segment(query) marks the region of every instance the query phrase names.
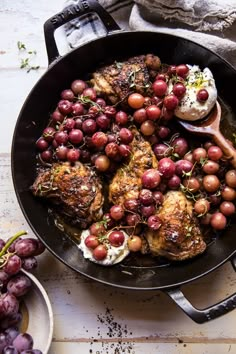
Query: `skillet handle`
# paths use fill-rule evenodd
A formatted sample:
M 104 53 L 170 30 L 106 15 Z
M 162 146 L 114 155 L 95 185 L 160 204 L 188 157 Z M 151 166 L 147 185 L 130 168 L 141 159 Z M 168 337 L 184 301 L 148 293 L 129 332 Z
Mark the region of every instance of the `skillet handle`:
M 61 26 L 70 21 L 76 18 L 92 13 L 96 13 L 102 22 L 106 29 L 107 33 L 115 31 L 120 30 L 120 28 L 114 20 L 106 10 L 95 0 L 82 0 L 77 4 L 69 6 L 59 13 L 56 14 L 52 17 L 47 20 L 44 25 L 44 32 L 46 47 L 48 58 L 49 64 L 59 57 L 59 52 L 55 40 L 54 35 L 54 31 Z
M 173 288 L 175 289 L 163 290 L 191 319 L 197 323 L 201 324 L 208 321 L 215 319 L 235 309 L 236 307 L 236 293 L 235 293 L 223 300 L 207 308 L 203 309 L 198 309 L 193 306 L 184 295 L 179 288 Z M 236 255 L 231 260 L 232 266 L 236 272 Z

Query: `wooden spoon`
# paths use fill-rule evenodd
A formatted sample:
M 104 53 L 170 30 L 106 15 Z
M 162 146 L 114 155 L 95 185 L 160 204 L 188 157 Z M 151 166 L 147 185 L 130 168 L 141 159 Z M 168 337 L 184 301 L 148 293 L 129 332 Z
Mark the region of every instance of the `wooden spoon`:
M 217 100 L 214 107 L 206 119 L 191 123 L 183 120 L 178 120 L 179 124 L 189 131 L 197 135 L 206 135 L 211 137 L 214 141 L 221 149 L 225 157 L 229 159 L 234 168 L 236 168 L 236 151 L 223 135 L 220 131 L 221 107 Z

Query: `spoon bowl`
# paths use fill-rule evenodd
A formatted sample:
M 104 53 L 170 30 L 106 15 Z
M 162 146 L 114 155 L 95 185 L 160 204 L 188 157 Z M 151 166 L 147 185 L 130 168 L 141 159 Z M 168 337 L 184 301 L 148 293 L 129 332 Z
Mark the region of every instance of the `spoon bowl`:
M 206 136 L 211 137 L 216 144 L 220 147 L 224 155 L 230 162 L 235 169 L 236 167 L 236 151 L 234 147 L 230 143 L 223 135 L 220 131 L 221 107 L 218 100 L 212 110 L 207 117 L 202 119 L 198 121 L 194 121 L 193 123 L 189 123 L 189 121 L 185 121 L 178 118 L 178 123 L 188 131 L 197 135 Z

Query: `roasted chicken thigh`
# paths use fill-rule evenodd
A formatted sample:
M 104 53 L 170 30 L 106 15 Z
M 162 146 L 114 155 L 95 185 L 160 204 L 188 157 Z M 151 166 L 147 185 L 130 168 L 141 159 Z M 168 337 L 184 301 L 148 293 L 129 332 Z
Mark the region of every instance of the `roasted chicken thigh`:
M 165 194 L 163 204 L 157 214 L 161 221 L 161 227 L 156 231 L 152 231 L 149 227 L 145 235 L 145 236 L 152 254 L 156 256 L 163 256 L 171 260 L 178 261 L 191 258 L 203 252 L 206 248 L 206 244 L 203 239 L 202 234 L 197 221 L 193 214 L 193 205 L 191 201 L 187 199 L 182 191 L 170 191 Z
M 158 163 L 154 153 L 149 142 L 145 140 L 139 132 L 135 129 L 133 129 L 134 138 L 131 144 L 131 156 L 129 162 L 126 164 L 121 166 L 116 172 L 109 187 L 109 201 L 116 204 L 124 205 L 125 200 L 130 199 L 137 199 L 140 191 L 142 187 L 141 178 L 145 170 L 157 167 Z
M 155 76 L 161 65 L 160 58 L 151 54 L 146 55 L 143 55 L 132 57 L 126 61 L 116 62 L 114 64 L 107 66 L 101 68 L 94 73 L 91 82 L 95 90 L 100 94 L 109 99 L 112 104 L 122 101 L 135 89 L 135 91 L 144 94 L 150 89 L 150 77 Z
M 102 209 L 104 200 L 102 190 L 102 184 L 99 177 L 97 175 L 91 168 L 78 162 L 73 166 L 68 161 L 63 163 L 54 163 L 51 168 L 45 169 L 39 172 L 32 187 L 32 191 L 34 195 L 48 199 L 57 206 L 57 210 L 62 214 L 70 217 L 75 223 L 84 228 L 92 222 L 97 221 L 101 218 L 103 212 Z

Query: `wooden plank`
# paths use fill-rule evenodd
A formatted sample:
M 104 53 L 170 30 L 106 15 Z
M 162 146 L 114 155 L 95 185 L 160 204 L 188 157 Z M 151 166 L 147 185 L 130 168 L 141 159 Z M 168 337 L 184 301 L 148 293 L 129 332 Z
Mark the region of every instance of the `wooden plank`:
M 168 354 L 214 354 L 218 353 L 223 354 L 232 354 L 236 352 L 236 344 L 203 344 L 181 343 L 170 344 L 162 343 L 120 343 L 122 344 L 114 343 L 84 343 L 67 343 L 59 342 L 57 343 L 53 343 L 51 347 L 50 354 L 61 354 L 70 353 L 77 354 L 81 353 L 86 354 L 142 354 Z

